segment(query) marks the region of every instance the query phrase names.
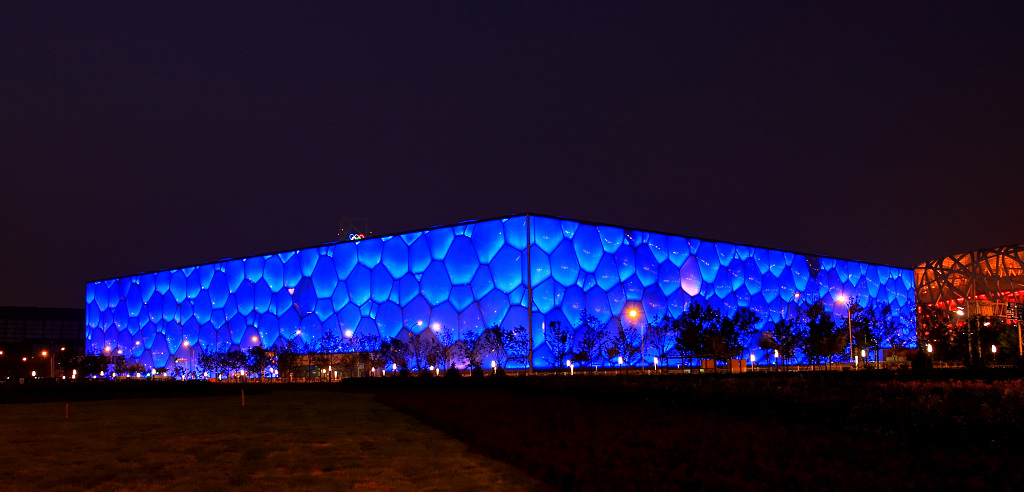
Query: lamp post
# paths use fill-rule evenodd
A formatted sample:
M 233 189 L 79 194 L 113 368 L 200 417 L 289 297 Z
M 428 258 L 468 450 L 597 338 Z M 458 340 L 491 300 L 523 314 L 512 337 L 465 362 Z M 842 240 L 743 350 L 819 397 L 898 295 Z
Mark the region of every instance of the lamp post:
M 183 343 L 184 347 L 188 349 L 188 356 L 186 360 L 186 372 L 194 371 L 194 364 L 192 363 L 193 353 L 193 347 L 189 341 L 185 340 Z
M 112 356 L 111 353 L 111 348 L 107 345 L 104 349 L 104 351 L 107 357 L 107 365 L 106 369 L 110 369 L 109 365 L 110 366 L 111 362 L 110 360 Z M 104 377 L 103 371 L 101 371 L 100 377 Z
M 970 326 L 970 321 L 969 316 L 966 325 L 968 340 L 968 356 L 969 354 L 968 364 L 973 367 L 974 363 L 974 352 Z M 965 314 L 964 309 L 958 306 L 955 311 L 956 315 L 962 318 Z
M 847 308 L 848 313 L 849 337 L 849 348 L 850 352 L 851 362 L 853 362 L 855 356 L 853 347 L 852 326 L 852 318 L 851 307 L 845 295 L 841 294 L 837 297 L 837 302 L 844 304 Z
M 639 316 L 640 314 L 637 308 L 631 308 L 628 313 L 629 317 L 639 324 L 641 339 L 640 358 L 641 356 L 641 367 L 645 366 L 645 334 L 644 330 L 643 321 Z
M 49 359 L 50 373 L 49 377 L 52 378 L 54 377 L 54 365 L 53 356 L 49 354 L 49 352 L 45 350 L 41 352 L 41 356 Z

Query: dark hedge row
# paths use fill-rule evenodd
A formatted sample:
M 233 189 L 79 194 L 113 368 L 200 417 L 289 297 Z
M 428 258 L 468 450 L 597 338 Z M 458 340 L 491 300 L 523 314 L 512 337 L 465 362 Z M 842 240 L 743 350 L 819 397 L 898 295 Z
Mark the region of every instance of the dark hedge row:
M 872 374 L 825 373 L 793 375 L 745 375 L 741 377 L 574 377 L 511 378 L 466 384 L 462 381 L 390 382 L 383 384 L 407 387 L 380 388 L 378 400 L 419 417 L 470 444 L 477 451 L 515 465 L 555 487 L 570 490 L 642 490 L 656 487 L 762 489 L 876 489 L 965 487 L 970 489 L 1005 488 L 1024 479 L 1021 414 L 1024 409 L 1024 384 L 1019 380 L 921 380 L 915 376 L 879 372 Z

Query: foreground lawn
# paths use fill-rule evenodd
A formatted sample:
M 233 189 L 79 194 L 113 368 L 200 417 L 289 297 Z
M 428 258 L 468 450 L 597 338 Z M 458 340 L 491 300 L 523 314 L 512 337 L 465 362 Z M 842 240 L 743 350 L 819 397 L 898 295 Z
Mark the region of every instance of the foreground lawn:
M 465 380 L 452 384 L 416 384 L 380 390 L 377 399 L 419 417 L 468 443 L 472 449 L 512 464 L 562 490 L 1019 490 L 1024 480 L 1024 417 L 1024 381 L 905 382 L 894 379 L 877 381 L 839 374 L 820 375 L 779 377 L 512 378 L 470 384 Z
M 316 490 L 541 490 L 545 488 L 514 468 L 467 451 L 466 445 L 377 402 L 370 395 L 336 392 L 278 391 L 246 396 L 244 409 L 238 396 L 119 400 L 70 403 L 70 418 L 65 420 L 65 403 L 0 404 L 0 490 L 222 490 L 229 489 Z

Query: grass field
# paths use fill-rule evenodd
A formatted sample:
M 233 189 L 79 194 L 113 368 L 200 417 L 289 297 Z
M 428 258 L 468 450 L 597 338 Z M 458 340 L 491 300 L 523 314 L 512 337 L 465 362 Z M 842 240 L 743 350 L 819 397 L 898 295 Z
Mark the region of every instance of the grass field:
M 117 400 L 69 403 L 69 418 L 65 420 L 65 403 L 0 404 L 0 490 L 258 490 L 546 490 L 543 486 L 515 468 L 467 451 L 465 444 L 375 401 L 372 395 L 326 391 L 277 391 L 248 395 L 243 409 L 240 395 L 200 397 Z
M 460 439 L 487 456 L 507 462 L 562 490 L 765 490 L 1020 490 L 1024 479 L 1024 422 L 1024 383 L 1020 381 L 901 381 L 896 374 L 823 374 L 750 377 L 576 377 L 510 378 L 471 384 L 413 384 L 379 391 L 377 399 L 414 415 Z
M 1024 475 L 1024 380 L 1019 373 L 902 373 L 877 371 L 860 373 L 750 374 L 735 376 L 648 376 L 441 378 L 365 378 L 330 384 L 113 383 L 66 386 L 4 388 L 3 401 L 38 401 L 0 404 L 0 490 L 219 490 L 242 489 L 319 490 L 602 490 L 1020 490 Z M 44 401 L 70 401 L 70 419 L 64 419 L 64 403 Z M 244 386 L 248 395 L 243 409 L 239 392 Z

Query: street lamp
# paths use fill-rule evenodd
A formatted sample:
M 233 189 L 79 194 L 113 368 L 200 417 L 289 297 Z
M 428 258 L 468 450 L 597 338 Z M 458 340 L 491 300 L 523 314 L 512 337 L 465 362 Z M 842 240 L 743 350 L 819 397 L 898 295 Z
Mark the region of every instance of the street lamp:
M 639 311 L 635 308 L 631 308 L 628 312 L 629 317 L 639 324 L 641 337 L 641 349 L 640 353 L 641 359 L 641 366 L 645 366 L 645 335 L 643 323 L 639 316 L 640 315 Z
M 968 338 L 968 349 L 969 361 L 970 365 L 974 366 L 974 352 L 972 336 L 970 324 L 970 317 L 968 316 L 966 327 Z M 962 317 L 966 314 L 962 307 L 958 306 L 955 311 L 958 316 Z M 980 345 L 979 347 L 979 359 L 980 357 Z
M 41 352 L 41 356 L 45 358 L 48 358 L 50 363 L 50 378 L 54 378 L 54 359 L 51 355 L 50 357 L 48 352 L 44 350 L 44 351 Z
M 110 367 L 112 355 L 111 354 L 111 347 L 107 345 L 104 349 L 107 359 L 107 369 L 111 368 Z M 100 377 L 104 377 L 104 371 L 101 371 Z
M 194 348 L 191 343 L 187 339 L 183 343 L 184 347 L 189 350 L 188 358 L 186 361 L 186 371 L 190 371 L 195 372 L 194 363 L 192 360 L 194 357 Z
M 837 302 L 844 304 L 847 308 L 848 313 L 849 337 L 849 343 L 851 360 L 852 362 L 855 356 L 853 347 L 852 328 L 852 318 L 851 307 L 845 295 L 841 294 L 837 298 Z

